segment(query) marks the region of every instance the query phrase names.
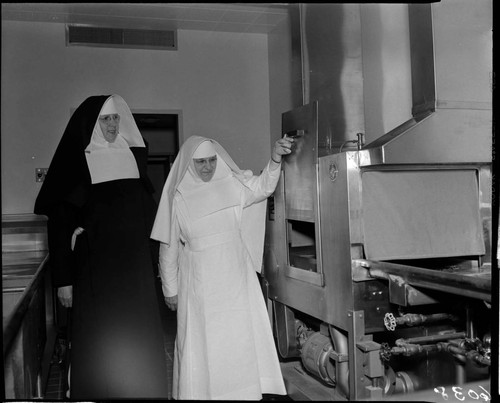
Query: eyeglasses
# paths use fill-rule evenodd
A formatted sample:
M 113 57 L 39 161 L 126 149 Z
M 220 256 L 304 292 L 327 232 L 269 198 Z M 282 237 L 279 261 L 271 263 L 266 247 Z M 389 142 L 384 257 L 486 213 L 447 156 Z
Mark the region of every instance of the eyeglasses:
M 193 160 L 196 165 L 201 165 L 199 166 L 209 163 L 207 164 L 212 164 L 216 162 L 217 160 L 217 156 L 211 156 L 213 157 L 205 158 L 194 158 Z
M 118 114 L 111 114 L 107 115 L 103 115 L 99 116 L 99 121 L 103 122 L 101 123 L 109 124 L 120 121 L 120 115 Z

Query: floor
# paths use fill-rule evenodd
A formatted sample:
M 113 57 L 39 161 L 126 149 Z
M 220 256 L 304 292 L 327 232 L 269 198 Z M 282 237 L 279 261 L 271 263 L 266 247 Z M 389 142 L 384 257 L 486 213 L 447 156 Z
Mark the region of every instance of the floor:
M 44 400 L 62 401 L 67 400 L 66 394 L 67 388 L 67 380 L 65 368 L 67 364 L 66 359 L 67 347 L 67 343 L 63 335 L 59 335 L 56 339 L 55 343 L 54 352 L 51 360 L 48 378 L 44 390 Z M 173 355 L 176 330 L 176 313 L 168 309 L 164 303 L 160 301 L 162 324 L 164 332 L 164 337 L 165 352 L 167 363 L 169 399 L 171 399 L 173 368 Z M 265 394 L 262 400 L 266 401 L 283 400 L 292 400 L 286 396 L 273 395 Z M 160 295 L 161 291 L 158 289 Z

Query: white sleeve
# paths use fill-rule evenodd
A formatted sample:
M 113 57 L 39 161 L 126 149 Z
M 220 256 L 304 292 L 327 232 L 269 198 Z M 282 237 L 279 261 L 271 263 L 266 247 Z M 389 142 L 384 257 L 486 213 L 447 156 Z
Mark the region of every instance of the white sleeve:
M 250 205 L 264 200 L 270 196 L 274 192 L 280 177 L 281 169 L 278 169 L 281 165 L 270 160 L 262 172 L 259 176 L 254 176 L 246 182 L 247 188 L 245 191 L 245 196 L 244 208 Z
M 171 227 L 170 244 L 160 242 L 159 255 L 159 269 L 162 286 L 162 290 L 165 297 L 171 297 L 178 294 L 178 261 L 180 237 L 180 230 L 176 214 L 175 213 L 175 201 L 173 205 L 174 212 Z

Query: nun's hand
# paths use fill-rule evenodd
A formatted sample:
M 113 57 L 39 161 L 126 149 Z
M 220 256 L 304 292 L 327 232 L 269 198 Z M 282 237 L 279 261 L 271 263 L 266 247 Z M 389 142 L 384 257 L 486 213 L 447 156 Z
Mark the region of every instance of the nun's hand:
M 73 252 L 76 241 L 76 237 L 81 234 L 84 230 L 82 227 L 77 227 L 74 232 L 72 236 L 71 243 L 71 249 Z
M 291 153 L 291 149 L 294 139 L 289 137 L 285 134 L 285 136 L 276 141 L 272 152 L 272 160 L 277 163 L 280 163 L 283 155 L 287 155 Z
M 164 297 L 167 307 L 173 311 L 175 311 L 177 310 L 178 300 L 178 296 L 176 295 L 172 297 Z
M 58 298 L 63 307 L 67 308 L 71 308 L 72 306 L 72 287 L 71 285 L 69 286 L 59 287 L 57 293 Z

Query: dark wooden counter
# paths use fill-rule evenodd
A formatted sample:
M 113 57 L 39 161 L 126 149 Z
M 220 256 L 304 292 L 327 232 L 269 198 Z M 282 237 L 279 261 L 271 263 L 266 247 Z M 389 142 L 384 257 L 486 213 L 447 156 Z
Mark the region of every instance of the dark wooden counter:
M 31 399 L 42 398 L 43 359 L 47 350 L 53 348 L 48 341 L 48 325 L 52 316 L 52 293 L 48 268 L 48 256 L 45 221 L 40 217 L 29 215 L 2 217 L 2 275 L 3 319 L 3 346 L 5 399 Z

